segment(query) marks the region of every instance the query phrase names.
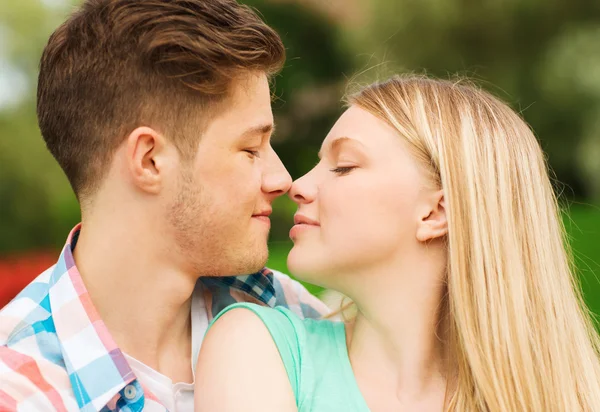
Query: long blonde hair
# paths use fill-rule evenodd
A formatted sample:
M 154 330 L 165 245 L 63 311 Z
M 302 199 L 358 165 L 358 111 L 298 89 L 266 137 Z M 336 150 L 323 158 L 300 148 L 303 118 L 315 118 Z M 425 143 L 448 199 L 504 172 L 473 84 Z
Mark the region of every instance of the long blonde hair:
M 429 173 L 432 181 L 444 190 L 448 222 L 447 312 L 450 326 L 448 346 L 455 365 L 453 375 L 448 377 L 454 383 L 447 400 L 447 409 L 453 411 L 533 411 L 600 411 L 600 342 L 578 288 L 557 201 L 549 177 L 544 155 L 533 133 L 520 116 L 492 95 L 470 84 L 431 79 L 420 76 L 396 76 L 384 82 L 370 85 L 347 99 L 349 104 L 359 106 L 391 125 L 409 144 L 416 157 Z

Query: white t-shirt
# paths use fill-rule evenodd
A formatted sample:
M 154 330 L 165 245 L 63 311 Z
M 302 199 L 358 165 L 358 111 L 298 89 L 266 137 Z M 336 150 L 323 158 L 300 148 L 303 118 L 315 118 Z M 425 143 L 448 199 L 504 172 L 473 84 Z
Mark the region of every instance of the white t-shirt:
M 131 368 L 142 385 L 151 391 L 170 412 L 184 412 L 193 411 L 194 401 L 194 382 L 190 383 L 181 382 L 173 383 L 171 379 L 125 353 L 124 354 Z M 202 290 L 202 286 L 199 281 L 193 293 L 191 307 L 192 346 L 191 361 L 192 372 L 195 380 L 195 368 L 201 344 L 208 327 L 208 316 Z M 145 407 L 144 412 L 154 412 Z

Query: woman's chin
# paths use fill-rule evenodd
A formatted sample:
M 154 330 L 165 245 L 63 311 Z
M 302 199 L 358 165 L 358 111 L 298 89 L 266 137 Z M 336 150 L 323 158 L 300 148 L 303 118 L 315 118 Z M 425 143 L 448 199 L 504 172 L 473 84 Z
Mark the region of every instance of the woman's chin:
M 291 274 L 297 276 L 304 268 L 306 261 L 303 261 L 302 253 L 299 251 L 297 246 L 294 246 L 290 251 L 287 257 L 287 267 Z
M 316 281 L 321 279 L 321 274 L 326 273 L 327 259 L 322 259 L 321 254 L 317 254 L 316 251 L 309 251 L 299 247 L 294 246 L 288 254 L 287 262 L 287 266 L 291 274 L 298 279 L 311 283 L 319 283 Z

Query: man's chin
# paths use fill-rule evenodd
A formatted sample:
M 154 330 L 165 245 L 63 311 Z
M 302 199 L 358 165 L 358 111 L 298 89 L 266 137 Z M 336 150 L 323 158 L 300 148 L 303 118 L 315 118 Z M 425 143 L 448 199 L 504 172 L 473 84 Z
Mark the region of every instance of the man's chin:
M 213 265 L 198 267 L 196 272 L 201 273 L 203 277 L 216 277 L 239 276 L 253 274 L 258 272 L 264 268 L 267 262 L 268 256 L 267 247 L 262 250 L 258 250 L 250 248 L 245 249 L 238 252 L 231 250 L 225 252 L 220 256 L 213 258 Z
M 237 267 L 233 270 L 237 273 L 234 274 L 235 276 L 253 274 L 258 272 L 266 266 L 268 258 L 268 251 L 266 245 L 263 249 L 259 250 L 254 250 L 248 249 L 245 253 L 241 253 L 237 256 L 243 256 L 246 258 L 238 261 Z
M 264 258 L 261 259 L 254 262 L 254 264 L 250 266 L 246 272 L 246 274 L 252 274 L 258 272 L 264 268 L 266 266 L 268 258 L 268 253 L 264 253 Z

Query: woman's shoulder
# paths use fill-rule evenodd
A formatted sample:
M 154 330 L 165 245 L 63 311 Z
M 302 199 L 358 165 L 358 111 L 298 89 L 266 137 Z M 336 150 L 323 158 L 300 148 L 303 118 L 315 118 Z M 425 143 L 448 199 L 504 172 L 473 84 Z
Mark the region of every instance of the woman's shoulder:
M 237 410 L 248 405 L 261 405 L 266 410 L 296 410 L 295 406 L 298 393 L 298 371 L 296 367 L 298 356 L 284 329 L 270 318 L 273 313 L 244 305 L 236 305 L 223 310 L 211 323 L 202 344 L 196 369 L 196 390 L 203 396 L 202 405 L 208 410 Z M 222 392 L 235 390 L 236 397 L 244 400 L 227 399 L 227 408 L 219 406 L 223 401 Z M 266 401 L 261 399 L 263 387 L 267 387 L 274 393 Z
M 304 383 L 309 383 L 311 377 L 323 375 L 323 369 L 336 370 L 347 356 L 346 341 L 346 333 L 344 323 L 327 319 L 303 319 L 291 310 L 285 307 L 270 308 L 250 303 L 238 303 L 227 308 L 237 318 L 234 322 L 239 323 L 246 322 L 253 323 L 255 329 L 257 324 L 262 323 L 269 332 L 288 370 L 297 375 L 302 374 Z
M 289 309 L 282 307 L 269 308 L 250 303 L 239 303 L 227 307 L 213 321 L 217 329 L 236 329 L 235 338 L 239 340 L 239 345 L 259 352 L 252 352 L 257 356 L 271 356 L 271 353 L 263 353 L 270 345 L 264 339 L 274 342 L 290 382 L 299 410 L 310 410 L 317 405 L 339 402 L 344 396 L 345 376 L 348 372 L 344 323 L 326 320 L 302 319 Z M 234 337 L 230 333 L 229 338 Z
M 292 346 L 299 356 L 308 347 L 324 343 L 330 340 L 335 341 L 340 335 L 336 329 L 340 327 L 340 323 L 324 319 L 303 319 L 291 310 L 285 307 L 278 306 L 274 308 L 262 306 L 252 303 L 243 302 L 230 305 L 217 315 L 209 327 L 211 327 L 222 318 L 226 316 L 228 324 L 251 329 L 260 323 L 264 324 L 278 346 L 282 343 Z
M 228 306 L 219 313 L 211 323 L 210 327 L 222 317 L 225 316 L 229 319 L 234 321 L 255 323 L 259 320 L 266 325 L 270 332 L 281 334 L 297 339 L 299 344 L 305 344 L 309 340 L 316 340 L 321 341 L 337 337 L 339 334 L 337 329 L 344 326 L 339 322 L 323 319 L 300 318 L 295 312 L 285 307 L 279 306 L 272 308 L 246 302 L 241 302 Z M 271 332 L 270 326 L 278 328 Z
M 277 331 L 287 334 L 294 333 L 303 334 L 305 329 L 304 320 L 299 317 L 289 309 L 282 307 L 276 307 L 274 308 L 262 306 L 254 303 L 240 302 L 231 305 L 223 309 L 213 320 L 210 324 L 209 329 L 214 324 L 224 317 L 231 319 L 242 322 L 248 322 L 255 323 L 259 320 L 267 326 L 275 325 L 282 329 Z
M 325 319 L 303 319 L 291 310 L 285 307 L 266 307 L 251 303 L 244 302 L 230 305 L 215 317 L 209 328 L 217 322 L 220 330 L 236 328 L 238 337 L 241 333 L 247 339 L 256 339 L 258 334 L 268 332 L 269 337 L 274 341 L 289 374 L 292 380 L 292 375 L 306 374 L 319 368 L 320 361 L 338 357 L 339 353 L 345 349 L 345 331 L 343 323 Z

